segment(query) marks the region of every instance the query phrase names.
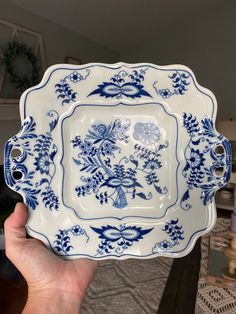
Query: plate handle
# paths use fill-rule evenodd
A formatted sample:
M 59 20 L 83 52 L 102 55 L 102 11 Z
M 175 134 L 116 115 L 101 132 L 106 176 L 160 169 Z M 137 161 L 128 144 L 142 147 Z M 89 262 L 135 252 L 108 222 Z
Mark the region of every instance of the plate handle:
M 9 187 L 13 187 L 15 185 L 15 181 L 12 175 L 11 153 L 13 148 L 13 144 L 12 146 L 9 140 L 5 145 L 4 156 L 4 174 L 6 183 Z
M 4 156 L 4 173 L 6 184 L 13 190 L 21 194 L 23 198 L 25 203 L 33 209 L 35 209 L 37 204 L 38 204 L 37 197 L 41 189 L 34 183 L 33 178 L 35 174 L 34 168 L 34 161 L 32 148 L 34 144 L 37 137 L 35 130 L 35 124 L 32 117 L 27 117 L 23 122 L 20 132 L 8 140 L 5 145 Z
M 13 137 L 7 142 L 5 146 L 4 157 L 4 172 L 5 180 L 8 186 L 13 189 L 17 191 L 21 187 L 16 187 L 18 181 L 21 182 L 24 176 L 25 172 L 25 167 L 23 164 L 24 160 L 26 159 L 26 155 L 21 147 L 21 146 L 17 141 L 16 137 Z
M 186 178 L 187 188 L 184 192 L 181 199 L 180 205 L 183 210 L 188 210 L 192 208 L 191 195 L 191 191 L 194 189 L 199 189 L 200 193 L 200 198 L 204 206 L 210 203 L 213 199 L 216 191 L 224 186 L 229 181 L 231 174 L 231 145 L 229 140 L 222 135 L 216 132 L 212 127 L 213 126 L 210 120 L 205 120 L 204 123 L 205 128 L 204 132 L 208 132 L 207 135 L 201 131 L 197 130 L 199 136 L 193 137 L 191 139 L 186 150 L 186 165 L 182 172 L 184 177 Z M 195 124 L 197 122 L 193 120 Z
M 215 169 L 215 178 L 218 183 L 218 187 L 222 187 L 229 181 L 231 174 L 232 163 L 231 152 L 231 144 L 229 140 L 222 135 L 219 135 L 219 140 L 215 145 L 214 149 L 212 151 L 211 156 L 213 160 Z

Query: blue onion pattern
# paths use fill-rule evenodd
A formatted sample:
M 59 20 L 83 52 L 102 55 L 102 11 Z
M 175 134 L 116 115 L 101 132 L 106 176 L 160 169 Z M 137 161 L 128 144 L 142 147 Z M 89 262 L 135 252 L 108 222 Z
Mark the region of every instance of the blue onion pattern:
M 190 76 L 191 75 L 186 72 L 177 70 L 175 72 L 168 76 L 171 79 L 172 83 L 172 90 L 171 90 L 168 88 L 159 89 L 157 86 L 158 82 L 156 80 L 153 84 L 153 87 L 158 95 L 160 95 L 163 99 L 167 99 L 175 95 L 184 95 L 187 90 L 187 86 L 191 83 L 188 80 Z
M 114 98 L 120 99 L 124 97 L 135 98 L 140 98 L 144 96 L 151 97 L 151 95 L 146 91 L 141 83 L 144 79 L 144 75 L 145 75 L 148 68 L 143 69 L 138 70 L 140 71 L 135 70 L 130 74 L 123 70 L 119 72 L 112 77 L 109 82 L 104 82 L 98 85 L 98 88 L 92 91 L 88 96 L 97 95 L 97 94 L 103 97 L 108 98 Z
M 58 94 L 57 98 L 62 100 L 61 105 L 69 104 L 71 102 L 75 102 L 76 100 L 76 96 L 77 94 L 71 86 L 71 84 L 77 84 L 81 81 L 85 80 L 88 76 L 90 74 L 90 70 L 86 68 L 86 71 L 82 74 L 81 72 L 75 71 L 71 73 L 62 79 L 61 78 L 60 83 L 55 84 L 55 93 Z
M 230 164 L 230 160 L 225 160 L 226 155 L 230 156 L 230 148 L 228 143 L 226 140 L 222 141 L 223 137 L 222 135 L 218 135 L 214 128 L 212 120 L 207 117 L 201 120 L 201 124 L 192 114 L 183 113 L 183 124 L 189 136 L 189 141 L 185 151 L 185 157 L 186 163 L 182 172 L 186 180 L 187 188 L 182 197 L 181 204 L 182 209 L 187 210 L 192 207 L 191 203 L 189 202 L 191 190 L 196 189 L 200 189 L 201 193 L 201 199 L 204 205 L 206 205 L 212 202 L 216 188 L 223 187 L 229 178 L 229 170 L 224 173 L 223 177 L 218 178 L 215 174 L 215 170 L 220 167 L 224 167 L 225 163 Z M 223 152 L 222 154 L 218 154 L 215 150 L 216 144 L 223 145 L 228 151 Z M 205 163 L 208 156 L 212 162 L 210 167 Z
M 37 136 L 33 151 L 34 151 L 35 163 L 34 161 L 35 171 L 41 173 L 41 178 L 40 182 L 36 183 L 36 186 L 41 188 L 42 192 L 41 194 L 43 203 L 50 209 L 59 209 L 59 198 L 54 192 L 51 185 L 56 172 L 56 166 L 54 160 L 57 153 L 57 146 L 53 142 L 52 132 L 55 128 L 57 124 L 59 115 L 56 111 L 52 110 L 48 114 L 52 119 L 49 125 L 49 131 L 44 134 L 40 134 Z
M 165 239 L 161 241 L 156 243 L 152 250 L 153 253 L 157 253 L 161 251 L 168 251 L 177 245 L 181 244 L 180 243 L 180 241 L 184 240 L 184 231 L 182 230 L 182 226 L 178 224 L 179 222 L 178 218 L 175 220 L 171 220 L 170 222 L 166 222 L 164 228 L 161 230 L 163 231 L 169 236 L 169 240 Z
M 134 199 L 136 196 L 145 200 L 150 200 L 153 196 L 153 192 L 163 194 L 167 193 L 167 187 L 161 187 L 158 172 L 162 165 L 160 151 L 168 148 L 168 142 L 161 143 L 161 133 L 159 127 L 153 123 L 149 122 L 142 123 L 138 121 L 134 126 L 133 136 L 135 140 L 140 142 L 141 145 L 135 143 L 133 153 L 126 157 L 121 157 L 117 163 L 113 160 L 122 153 L 121 149 L 118 145 L 119 141 L 129 143 L 129 138 L 126 132 L 130 127 L 130 121 L 127 120 L 123 123 L 118 119 L 108 124 L 99 122 L 92 125 L 84 139 L 77 135 L 72 141 L 72 146 L 75 150 L 77 154 L 73 159 L 74 163 L 80 168 L 80 172 L 90 173 L 90 177 L 84 175 L 80 177 L 83 184 L 75 187 L 75 191 L 78 197 L 85 197 L 86 195 L 95 194 L 96 199 L 103 205 L 112 202 L 112 206 L 121 209 L 128 205 L 128 198 Z M 138 181 L 138 172 L 142 175 L 148 186 L 152 186 L 152 191 L 147 191 L 145 187 Z
M 156 143 L 160 138 L 160 129 L 153 123 L 147 122 L 149 123 L 145 123 L 137 122 L 134 127 L 133 138 L 141 142 L 142 144 L 147 145 L 152 145 Z
M 121 255 L 126 250 L 130 247 L 136 242 L 140 241 L 145 235 L 151 232 L 154 228 L 146 229 L 141 228 L 143 227 L 131 226 L 126 226 L 125 224 L 120 224 L 119 228 L 110 225 L 104 226 L 100 228 L 96 228 L 91 226 L 91 229 L 99 235 L 99 239 L 101 239 L 101 243 L 99 245 L 96 256 L 100 255 L 111 254 L 116 254 Z
M 55 236 L 56 236 L 56 240 L 53 242 L 55 243 L 54 247 L 54 251 L 60 254 L 61 255 L 69 255 L 69 253 L 73 248 L 73 246 L 71 244 L 71 237 L 75 237 L 80 236 L 85 238 L 86 240 L 86 244 L 89 240 L 89 237 L 84 229 L 79 226 L 81 225 L 74 225 L 74 226 L 68 229 L 60 230 L 58 232 Z
M 29 171 L 27 167 L 24 164 L 25 160 L 30 156 L 32 156 L 32 153 L 30 145 L 30 140 L 34 140 L 37 136 L 35 132 L 36 125 L 32 117 L 28 117 L 24 122 L 19 133 L 15 136 L 14 136 L 7 142 L 5 150 L 5 178 L 8 185 L 18 191 L 22 190 L 24 194 L 26 204 L 31 208 L 35 209 L 38 204 L 38 195 L 41 191 L 41 189 L 32 185 L 32 179 L 34 178 L 35 172 L 34 170 Z M 16 148 L 21 150 L 20 156 L 11 159 L 11 151 Z M 11 174 L 11 173 L 15 171 L 20 171 L 22 174 L 22 178 L 16 181 Z
M 56 172 L 56 167 L 54 161 L 54 159 L 57 153 L 57 147 L 53 142 L 52 133 L 58 122 L 58 113 L 52 109 L 48 114 L 51 120 L 49 124 L 49 131 L 44 134 L 36 134 L 36 124 L 32 117 L 28 117 L 23 124 L 20 132 L 7 143 L 5 152 L 7 163 L 5 169 L 6 180 L 8 185 L 12 187 L 17 191 L 22 191 L 27 205 L 35 210 L 39 203 L 38 198 L 40 196 L 45 206 L 51 209 L 58 209 L 59 205 L 59 198 L 55 194 L 51 186 L 51 184 Z M 13 148 L 19 148 L 21 151 L 21 155 L 11 160 L 10 155 Z M 22 178 L 16 181 L 11 174 L 12 171 L 20 171 L 22 174 Z M 34 160 L 33 166 L 34 166 L 33 170 L 29 171 L 25 164 L 28 159 Z M 36 179 L 35 176 L 36 172 L 40 173 L 40 181 L 32 182 Z

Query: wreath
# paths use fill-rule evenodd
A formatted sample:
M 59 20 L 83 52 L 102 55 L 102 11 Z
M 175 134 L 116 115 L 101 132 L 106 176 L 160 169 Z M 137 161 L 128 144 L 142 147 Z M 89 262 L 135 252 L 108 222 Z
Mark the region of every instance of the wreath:
M 6 69 L 7 73 L 9 77 L 9 81 L 14 85 L 17 90 L 23 91 L 28 88 L 38 83 L 39 79 L 39 74 L 38 63 L 37 58 L 32 49 L 32 48 L 25 46 L 27 45 L 17 43 L 15 42 L 10 42 L 7 47 L 3 52 L 3 58 L 2 62 Z M 20 76 L 16 71 L 12 62 L 21 56 L 25 57 L 28 60 L 31 65 L 31 71 L 28 75 Z

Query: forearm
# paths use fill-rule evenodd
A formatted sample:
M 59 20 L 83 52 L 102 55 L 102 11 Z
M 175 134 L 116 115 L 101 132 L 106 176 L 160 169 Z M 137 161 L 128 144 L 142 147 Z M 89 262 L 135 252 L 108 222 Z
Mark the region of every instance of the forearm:
M 51 295 L 39 295 L 29 294 L 29 296 L 25 307 L 23 311 L 23 314 L 33 314 L 31 313 L 40 314 L 75 314 L 79 314 L 80 312 L 82 302 L 82 298 L 80 296 L 65 294 L 66 293 L 60 294 L 60 295 L 55 292 L 55 294 Z

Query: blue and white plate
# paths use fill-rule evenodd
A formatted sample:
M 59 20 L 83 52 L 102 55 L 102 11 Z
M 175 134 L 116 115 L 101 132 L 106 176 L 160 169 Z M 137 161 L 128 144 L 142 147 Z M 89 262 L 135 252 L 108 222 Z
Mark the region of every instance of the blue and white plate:
M 138 258 L 149 258 L 159 256 L 182 257 L 192 249 L 197 238 L 206 233 L 213 227 L 216 219 L 214 196 L 216 190 L 224 186 L 230 176 L 230 142 L 215 130 L 215 123 L 217 104 L 213 94 L 198 84 L 193 73 L 183 65 L 161 66 L 150 64 L 131 64 L 119 63 L 111 65 L 93 63 L 84 65 L 54 65 L 47 70 L 40 84 L 26 91 L 21 97 L 20 106 L 22 125 L 20 132 L 7 141 L 5 149 L 5 176 L 8 186 L 22 195 L 29 209 L 29 219 L 27 223 L 27 230 L 30 235 L 40 239 L 56 253 L 67 258 L 88 257 L 94 259 L 114 258 L 123 259 L 131 257 Z M 20 154 L 15 157 L 17 148 Z

